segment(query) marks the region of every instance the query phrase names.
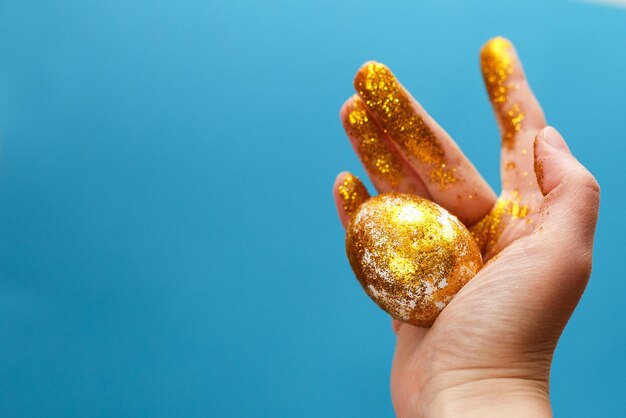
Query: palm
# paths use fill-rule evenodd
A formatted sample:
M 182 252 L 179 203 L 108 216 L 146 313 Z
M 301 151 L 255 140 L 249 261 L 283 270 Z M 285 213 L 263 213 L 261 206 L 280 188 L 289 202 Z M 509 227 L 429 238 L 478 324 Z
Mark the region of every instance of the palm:
M 531 320 L 528 324 L 511 323 L 511 318 L 526 317 L 530 319 L 533 314 L 533 292 L 525 287 L 529 282 L 520 276 L 530 274 L 527 269 L 521 270 L 510 267 L 528 265 L 527 243 L 535 227 L 543 197 L 534 175 L 524 184 L 512 183 L 518 187 L 504 190 L 491 211 L 482 219 L 469 227 L 481 245 L 484 259 L 488 263 L 461 291 L 445 309 L 430 330 L 411 327 L 413 346 L 412 352 L 397 356 L 394 361 L 395 378 L 394 387 L 403 390 L 413 390 L 418 382 L 412 381 L 422 373 L 401 373 L 407 363 L 422 364 L 434 375 L 444 375 L 449 371 L 489 369 L 493 362 L 515 345 L 515 335 L 520 326 L 531 326 L 538 321 Z M 517 166 L 525 167 L 532 164 L 532 153 L 520 153 L 516 161 Z M 502 184 L 511 184 L 508 176 L 503 179 Z M 421 359 L 431 359 L 427 364 Z

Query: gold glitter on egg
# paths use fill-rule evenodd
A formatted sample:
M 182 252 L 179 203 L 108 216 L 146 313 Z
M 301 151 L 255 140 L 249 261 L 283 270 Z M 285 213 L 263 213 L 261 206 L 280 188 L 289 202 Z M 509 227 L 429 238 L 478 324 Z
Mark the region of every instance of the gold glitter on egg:
M 349 173 L 346 174 L 342 183 L 337 187 L 338 194 L 345 212 L 350 216 L 369 196 L 369 195 L 365 187 L 358 177 Z
M 488 94 L 492 102 L 502 126 L 503 131 L 502 136 L 502 142 L 505 147 L 512 149 L 514 145 L 516 135 L 522 128 L 522 122 L 525 117 L 519 104 L 510 101 L 510 91 L 519 89 L 519 85 L 510 81 L 511 76 L 515 70 L 514 63 L 514 57 L 511 43 L 503 37 L 498 37 L 489 41 L 482 49 L 480 59 L 481 69 Z
M 431 326 L 440 312 L 452 298 L 482 267 L 482 258 L 479 249 L 470 233 L 458 219 L 431 201 L 410 194 L 388 193 L 371 198 L 359 206 L 352 218 L 346 232 L 346 250 L 352 269 L 367 294 L 384 310 L 397 319 L 418 326 Z
M 347 120 L 344 121 L 344 125 L 351 136 L 359 139 L 358 146 L 358 152 L 361 160 L 368 172 L 386 182 L 393 187 L 397 186 L 402 177 L 408 175 L 403 172 L 403 168 L 397 158 L 392 152 L 382 136 L 383 135 L 380 129 L 368 115 L 365 106 L 359 96 L 354 96 L 348 108 Z
M 424 120 L 416 111 L 408 94 L 398 82 L 394 75 L 385 65 L 375 62 L 368 62 L 358 72 L 354 81 L 355 88 L 369 110 L 375 117 L 386 133 L 406 151 L 409 158 L 413 158 L 422 164 L 430 166 L 427 171 L 429 181 L 438 185 L 442 190 L 459 181 L 455 174 L 455 168 L 448 168 L 445 153 L 439 141 Z

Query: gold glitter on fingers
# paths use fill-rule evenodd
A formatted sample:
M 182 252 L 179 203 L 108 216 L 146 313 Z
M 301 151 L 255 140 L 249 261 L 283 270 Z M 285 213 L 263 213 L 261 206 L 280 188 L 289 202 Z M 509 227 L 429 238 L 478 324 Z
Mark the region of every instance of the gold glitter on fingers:
M 538 185 L 541 192 L 544 196 L 547 194 L 544 188 L 543 181 L 544 177 L 544 173 L 543 162 L 542 160 L 537 159 L 537 147 L 538 139 L 539 138 L 535 137 L 533 146 L 534 154 L 534 169 Z
M 358 177 L 347 172 L 342 182 L 337 188 L 337 193 L 344 210 L 347 215 L 352 215 L 359 205 L 369 198 L 369 195 L 365 187 Z
M 399 83 L 391 71 L 381 63 L 369 62 L 358 71 L 354 81 L 355 88 L 369 111 L 373 114 L 384 133 L 399 144 L 409 159 L 415 160 L 426 167 L 427 181 L 438 184 L 442 190 L 459 181 L 455 174 L 455 169 L 447 166 L 446 156 L 441 143 L 424 120 L 416 111 L 409 95 Z
M 370 117 L 363 102 L 356 94 L 348 104 L 347 111 L 342 119 L 346 130 L 351 137 L 357 139 L 357 152 L 362 162 L 369 174 L 385 182 L 390 186 L 395 189 L 403 177 L 407 175 L 401 163 L 398 159 L 392 152 L 383 137 L 383 134 L 380 129 Z
M 496 203 L 489 213 L 470 229 L 470 231 L 482 252 L 486 253 L 488 248 L 492 248 L 498 240 L 502 230 L 501 222 L 504 214 L 504 209 L 506 205 L 505 201 L 498 199 Z
M 525 116 L 519 103 L 510 100 L 511 92 L 519 90 L 519 83 L 510 80 L 515 70 L 516 60 L 512 44 L 506 38 L 498 37 L 488 41 L 481 51 L 480 59 L 481 69 L 488 94 L 500 122 L 502 131 L 502 144 L 507 148 L 512 149 L 515 143 L 515 137 L 521 130 Z
M 538 184 L 541 192 L 544 196 L 547 194 L 544 188 L 543 181 L 544 176 L 543 161 L 541 160 L 535 160 L 534 165 L 537 181 Z
M 529 207 L 520 203 L 520 196 L 519 192 L 514 190 L 510 193 L 510 197 L 500 197 L 487 215 L 470 229 L 473 236 L 483 253 L 487 253 L 495 247 L 506 225 L 503 223 L 512 220 L 526 218 L 530 212 Z

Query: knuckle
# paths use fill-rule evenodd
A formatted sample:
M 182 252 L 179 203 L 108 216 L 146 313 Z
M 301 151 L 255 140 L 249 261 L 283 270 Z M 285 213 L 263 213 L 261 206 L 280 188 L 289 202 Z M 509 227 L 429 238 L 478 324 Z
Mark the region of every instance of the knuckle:
M 596 179 L 588 170 L 583 168 L 580 173 L 576 176 L 575 180 L 580 189 L 585 192 L 585 196 L 589 199 L 593 201 L 599 201 L 600 193 L 600 185 Z
M 588 190 L 592 195 L 592 196 L 598 200 L 599 200 L 600 193 L 601 191 L 600 186 L 597 180 L 591 173 L 587 172 L 586 174 L 585 181 L 585 185 Z
M 600 202 L 600 185 L 593 175 L 581 165 L 581 170 L 577 170 L 569 179 L 566 183 L 570 183 L 568 189 L 572 195 L 572 199 L 577 203 L 569 210 L 573 211 L 572 215 L 579 219 L 596 219 Z M 593 224 L 596 225 L 594 220 Z

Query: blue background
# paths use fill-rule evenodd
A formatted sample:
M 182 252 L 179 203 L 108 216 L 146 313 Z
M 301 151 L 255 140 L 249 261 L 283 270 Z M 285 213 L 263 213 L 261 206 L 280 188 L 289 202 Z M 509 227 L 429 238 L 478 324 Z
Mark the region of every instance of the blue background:
M 625 416 L 626 330 L 624 255 L 626 72 L 626 9 L 560 1 L 389 2 L 320 0 L 313 2 L 273 1 L 1 1 L 0 8 L 0 415 L 9 417 L 192 416 L 247 417 L 391 417 L 388 377 L 394 341 L 388 318 L 361 291 L 344 257 L 343 236 L 330 194 L 335 173 L 346 168 L 363 174 L 338 121 L 339 106 L 352 93 L 351 78 L 362 62 L 371 58 L 387 63 L 438 121 L 452 134 L 497 190 L 499 139 L 477 68 L 477 51 L 485 40 L 500 33 L 515 41 L 534 88 L 552 124 L 559 128 L 579 157 L 599 179 L 603 193 L 592 281 L 558 348 L 553 369 L 552 396 L 557 417 Z

